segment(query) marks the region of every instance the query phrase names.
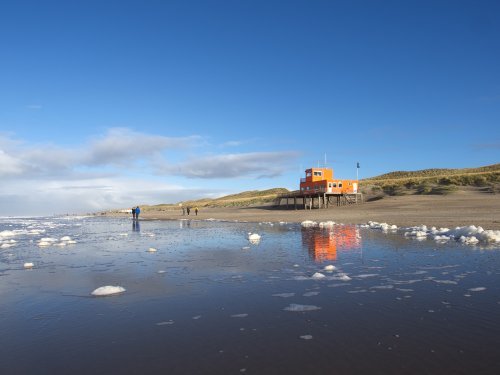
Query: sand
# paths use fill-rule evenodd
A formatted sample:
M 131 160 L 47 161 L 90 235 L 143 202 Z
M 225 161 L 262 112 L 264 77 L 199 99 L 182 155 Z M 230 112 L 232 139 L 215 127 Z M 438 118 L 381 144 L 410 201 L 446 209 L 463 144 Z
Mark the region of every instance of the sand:
M 288 209 L 282 205 L 280 209 L 273 206 L 261 207 L 255 207 L 201 208 L 198 215 L 182 216 L 182 210 L 162 211 L 149 211 L 141 213 L 141 219 L 165 219 L 169 220 L 190 219 L 205 220 L 203 219 L 233 220 L 253 222 L 301 222 L 305 220 L 324 221 L 331 220 L 338 223 L 353 224 L 365 223 L 369 220 L 394 224 L 398 226 L 411 226 L 424 224 L 428 226 L 445 227 L 453 228 L 457 226 L 472 225 L 481 226 L 485 229 L 491 229 L 500 230 L 500 195 L 486 193 L 476 190 L 464 190 L 448 195 L 409 195 L 393 197 L 386 197 L 380 200 L 345 206 L 332 206 L 327 209 L 294 209 L 293 205 Z

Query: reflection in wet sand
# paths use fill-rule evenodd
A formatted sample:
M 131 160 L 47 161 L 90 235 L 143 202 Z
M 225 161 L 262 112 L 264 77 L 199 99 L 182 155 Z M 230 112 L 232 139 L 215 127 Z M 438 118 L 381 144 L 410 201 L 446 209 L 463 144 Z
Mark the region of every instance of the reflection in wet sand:
M 336 260 L 338 255 L 337 251 L 351 250 L 361 248 L 361 237 L 359 233 L 359 229 L 354 225 L 335 225 L 335 226 L 324 228 L 302 228 L 301 231 L 303 246 L 307 247 L 311 258 L 318 262 L 329 260 Z

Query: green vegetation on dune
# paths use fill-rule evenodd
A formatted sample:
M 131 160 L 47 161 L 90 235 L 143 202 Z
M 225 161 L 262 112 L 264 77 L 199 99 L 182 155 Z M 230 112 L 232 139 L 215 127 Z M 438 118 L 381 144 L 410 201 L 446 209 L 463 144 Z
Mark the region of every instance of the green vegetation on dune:
M 288 192 L 288 189 L 284 188 L 275 188 L 261 191 L 258 190 L 248 191 L 212 199 L 210 198 L 205 198 L 197 200 L 193 200 L 185 201 L 174 204 L 163 204 L 151 206 L 144 206 L 142 210 L 149 211 L 157 210 L 156 211 L 179 209 L 180 205 L 187 207 L 223 207 L 246 206 L 267 204 L 274 201 L 278 196 L 280 194 Z
M 382 198 L 385 195 L 395 196 L 399 195 L 416 194 L 429 194 L 444 195 L 453 193 L 459 190 L 459 187 L 472 187 L 483 188 L 487 192 L 496 193 L 499 191 L 500 177 L 500 164 L 476 168 L 456 169 L 430 169 L 415 171 L 400 171 L 392 172 L 360 181 L 361 189 L 369 195 L 373 196 L 373 200 Z
M 487 186 L 488 184 L 500 182 L 500 163 L 492 165 L 478 168 L 454 169 L 429 169 L 417 171 L 399 171 L 387 173 L 379 176 L 365 179 L 361 181 L 362 185 L 378 185 L 383 187 L 391 185 L 398 186 L 403 185 L 408 188 L 414 187 L 424 182 L 442 185 L 475 186 Z

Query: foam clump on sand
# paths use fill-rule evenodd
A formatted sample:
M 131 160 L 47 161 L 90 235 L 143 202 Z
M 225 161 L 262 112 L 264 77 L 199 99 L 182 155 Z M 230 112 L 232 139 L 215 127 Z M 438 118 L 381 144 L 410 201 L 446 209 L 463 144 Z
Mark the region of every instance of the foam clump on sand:
M 91 294 L 91 295 L 96 296 L 105 296 L 118 294 L 122 293 L 126 291 L 126 289 L 120 286 L 103 286 L 94 290 Z
M 10 239 L 12 240 L 7 240 L 2 242 L 1 240 L 0 243 L 0 248 L 3 249 L 9 248 L 15 246 L 17 242 L 17 241 Z
M 333 221 L 328 221 L 324 222 L 320 222 L 319 225 L 320 228 L 329 228 L 333 227 L 336 223 Z
M 332 271 L 336 270 L 336 267 L 333 265 L 327 265 L 322 269 L 325 271 Z
M 248 241 L 252 244 L 259 244 L 261 240 L 261 236 L 259 234 L 255 233 L 249 233 L 248 236 Z
M 430 236 L 436 241 L 446 241 L 452 239 L 468 245 L 474 245 L 480 243 L 500 243 L 500 230 L 485 230 L 480 226 L 469 225 L 469 226 L 457 227 L 453 229 L 445 228 L 439 228 L 433 227 L 429 229 L 425 226 L 407 228 L 413 231 L 417 230 L 425 233 L 425 236 Z
M 429 237 L 437 242 L 445 242 L 453 239 L 467 245 L 475 245 L 481 243 L 491 244 L 492 243 L 500 243 L 500 230 L 485 230 L 480 226 L 476 226 L 472 225 L 468 226 L 457 227 L 453 229 L 445 228 L 428 227 L 425 225 L 399 228 L 395 225 L 391 225 L 386 223 L 381 223 L 370 221 L 366 224 L 359 225 L 363 228 L 378 229 L 384 232 L 402 230 L 405 236 L 419 240 L 424 240 Z
M 319 272 L 314 273 L 311 277 L 312 279 L 316 279 L 316 280 L 325 278 L 326 276 L 323 274 Z
M 151 247 L 149 248 L 148 248 L 147 252 L 152 253 L 157 252 L 157 249 L 152 247 Z
M 300 312 L 313 311 L 318 310 L 322 308 L 314 305 L 291 304 L 283 309 L 286 311 L 296 312 Z
M 46 238 L 41 238 L 38 243 L 39 248 L 40 247 L 43 247 L 50 246 L 56 243 L 57 241 L 57 239 L 48 237 L 44 237 Z
M 24 268 L 26 269 L 30 269 L 34 267 L 34 263 L 30 262 L 26 262 L 25 264 L 24 262 Z
M 381 230 L 385 232 L 390 231 L 394 231 L 398 229 L 399 228 L 395 225 L 393 225 L 386 223 L 382 223 L 371 221 L 369 221 L 368 224 L 363 226 L 363 227 L 367 227 L 373 229 L 377 229 Z
M 304 220 L 306 221 L 302 221 L 301 224 L 302 227 L 313 227 L 318 225 L 317 222 L 309 220 Z

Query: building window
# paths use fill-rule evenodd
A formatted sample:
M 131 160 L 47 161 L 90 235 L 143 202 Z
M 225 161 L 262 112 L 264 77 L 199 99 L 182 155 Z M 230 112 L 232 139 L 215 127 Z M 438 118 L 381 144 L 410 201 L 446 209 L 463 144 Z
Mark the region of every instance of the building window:
M 311 172 L 307 172 L 306 175 L 306 177 L 311 177 Z
M 322 176 L 322 172 L 320 171 L 314 171 L 314 176 Z
M 343 187 L 342 186 L 342 183 L 339 183 L 339 188 Z

